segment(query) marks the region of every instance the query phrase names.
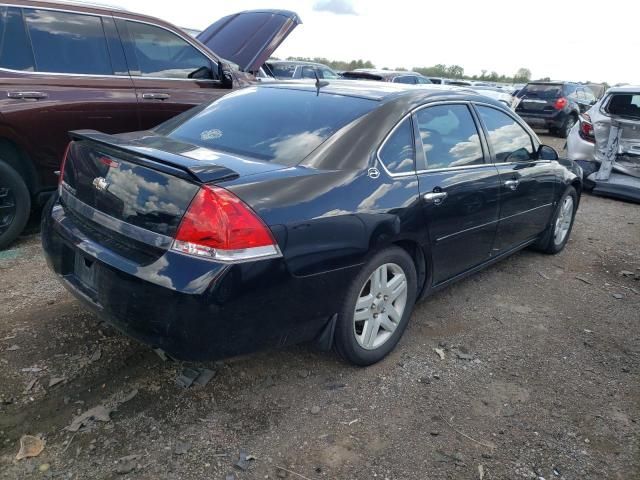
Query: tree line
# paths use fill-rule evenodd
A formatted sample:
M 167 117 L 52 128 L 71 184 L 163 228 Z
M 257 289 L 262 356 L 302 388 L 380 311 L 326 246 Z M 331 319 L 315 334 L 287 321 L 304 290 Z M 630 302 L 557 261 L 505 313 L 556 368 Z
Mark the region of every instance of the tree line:
M 482 70 L 480 75 L 466 75 L 463 67 L 459 65 L 452 65 L 439 64 L 429 67 L 416 67 L 409 69 L 402 67 L 397 67 L 393 70 L 409 70 L 417 72 L 428 77 L 442 77 L 456 79 L 466 79 L 491 82 L 514 83 L 525 83 L 531 80 L 531 71 L 527 68 L 520 68 L 511 76 L 499 73 L 495 71 Z M 332 60 L 322 57 L 289 57 L 285 60 L 294 61 L 306 61 L 324 64 L 335 70 L 345 71 L 361 68 L 375 68 L 375 65 L 369 60 L 363 60 L 361 59 L 348 61 Z M 383 67 L 382 70 L 391 70 L 387 67 Z M 547 77 L 539 80 L 549 80 Z

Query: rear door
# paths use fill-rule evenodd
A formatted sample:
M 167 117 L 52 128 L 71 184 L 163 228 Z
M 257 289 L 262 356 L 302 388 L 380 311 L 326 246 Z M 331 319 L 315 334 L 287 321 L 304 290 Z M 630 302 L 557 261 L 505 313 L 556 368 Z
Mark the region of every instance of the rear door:
M 492 160 L 500 175 L 500 221 L 493 253 L 498 254 L 532 239 L 544 230 L 552 213 L 556 184 L 556 177 L 549 165 L 552 161 L 548 160 L 537 160 L 533 139 L 526 129 L 511 115 L 496 107 L 484 105 L 475 105 L 483 125 L 488 142 Z
M 132 81 L 128 74 L 121 44 L 111 17 L 35 8 L 0 7 L 3 25 L 3 42 L 0 55 L 0 106 L 5 120 L 23 140 L 31 157 L 41 168 L 41 182 L 44 187 L 54 186 L 56 182 L 54 171 L 58 169 L 69 138 L 67 132 L 76 129 L 93 129 L 108 133 L 115 133 L 139 129 L 136 98 Z
M 217 74 L 217 64 L 205 50 L 192 43 L 188 36 L 161 26 L 133 20 L 116 19 L 116 23 L 123 42 L 127 61 L 136 92 L 139 106 L 141 129 L 149 129 L 192 107 L 212 100 L 226 94 L 229 90 L 221 87 L 221 83 L 214 78 Z
M 479 133 L 479 128 L 472 109 L 465 103 L 449 103 L 424 107 L 414 114 L 414 122 L 419 143 L 417 160 L 419 188 L 431 244 L 434 284 L 441 283 L 478 265 L 489 259 L 498 221 L 500 180 L 496 166 L 485 161 L 486 148 Z

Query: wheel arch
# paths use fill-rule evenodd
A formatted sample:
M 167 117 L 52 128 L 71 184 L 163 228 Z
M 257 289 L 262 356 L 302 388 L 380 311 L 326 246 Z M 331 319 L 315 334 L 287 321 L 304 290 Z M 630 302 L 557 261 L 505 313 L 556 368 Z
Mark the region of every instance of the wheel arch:
M 427 259 L 427 255 L 418 242 L 406 239 L 393 242 L 393 245 L 400 247 L 408 253 L 414 262 L 416 268 L 417 278 L 417 299 L 421 299 L 427 289 L 431 275 L 429 267 L 429 262 Z
M 26 151 L 13 141 L 5 137 L 0 137 L 0 160 L 12 167 L 23 179 L 32 196 L 40 190 L 40 183 L 36 169 Z

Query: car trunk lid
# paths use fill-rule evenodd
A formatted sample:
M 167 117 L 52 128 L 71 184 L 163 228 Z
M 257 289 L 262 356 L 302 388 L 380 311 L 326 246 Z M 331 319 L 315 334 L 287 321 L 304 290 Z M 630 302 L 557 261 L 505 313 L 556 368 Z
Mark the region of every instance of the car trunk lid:
M 158 243 L 166 246 L 166 237 L 173 237 L 190 203 L 202 185 L 236 179 L 241 176 L 265 172 L 284 167 L 278 164 L 242 158 L 147 132 L 114 136 L 92 131 L 77 131 L 71 133 L 72 140 L 66 158 L 60 190 L 61 198 L 66 207 L 107 236 L 111 233 L 132 237 L 145 243 Z
M 283 10 L 256 10 L 242 12 L 223 17 L 208 27 L 196 37 L 200 41 L 217 54 L 237 64 L 242 71 L 249 72 L 256 72 L 272 54 L 297 25 L 302 23 L 299 17 L 295 12 Z

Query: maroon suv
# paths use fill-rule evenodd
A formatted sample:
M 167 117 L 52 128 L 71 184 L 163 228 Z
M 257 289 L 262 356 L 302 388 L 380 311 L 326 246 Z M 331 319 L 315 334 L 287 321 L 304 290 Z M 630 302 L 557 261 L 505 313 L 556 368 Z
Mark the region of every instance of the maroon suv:
M 69 141 L 67 131 L 79 129 L 93 129 L 108 133 L 115 133 L 148 129 L 194 106 L 222 96 L 232 88 L 243 87 L 255 81 L 254 75 L 264 62 L 300 21 L 295 12 L 268 10 L 244 12 L 224 17 L 210 26 L 195 39 L 178 28 L 158 19 L 108 7 L 88 6 L 71 3 L 14 0 L 9 4 L 0 4 L 0 249 L 8 245 L 24 229 L 32 204 L 42 204 L 57 183 L 56 171 Z

